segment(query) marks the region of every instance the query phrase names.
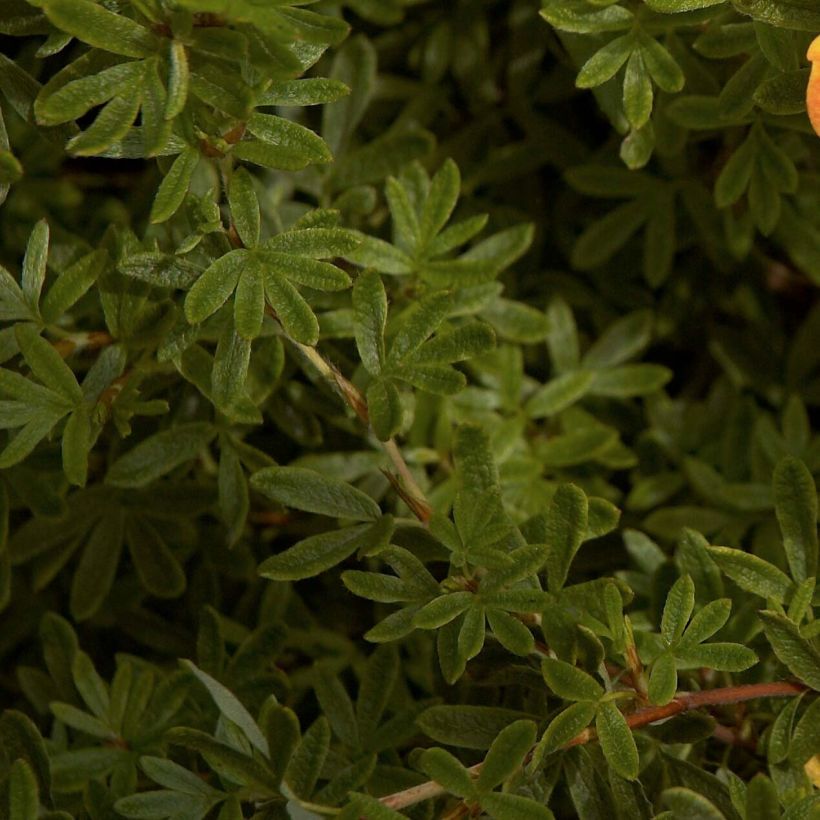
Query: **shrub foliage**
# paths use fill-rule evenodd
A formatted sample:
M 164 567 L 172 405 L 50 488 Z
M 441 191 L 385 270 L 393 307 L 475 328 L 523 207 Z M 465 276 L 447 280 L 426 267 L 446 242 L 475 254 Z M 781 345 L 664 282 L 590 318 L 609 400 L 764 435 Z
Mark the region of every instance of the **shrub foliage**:
M 820 812 L 820 654 L 817 507 L 820 438 L 813 429 L 820 403 L 820 219 L 818 46 L 820 12 L 814 0 L 543 0 L 276 0 L 5 0 L 0 7 L 0 685 L 0 817 L 18 820 L 398 818 L 811 820 Z

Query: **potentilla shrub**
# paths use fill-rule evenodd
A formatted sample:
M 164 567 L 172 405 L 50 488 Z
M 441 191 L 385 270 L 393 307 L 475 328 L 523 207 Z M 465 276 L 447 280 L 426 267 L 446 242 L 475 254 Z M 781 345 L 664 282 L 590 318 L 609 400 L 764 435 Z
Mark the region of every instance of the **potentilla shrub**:
M 820 127 L 820 6 L 812 0 L 554 0 L 334 0 L 3 0 L 0 8 L 0 597 L 0 817 L 21 820 L 393 818 L 803 820 L 820 817 L 820 650 L 816 473 L 820 472 L 820 306 L 820 144 L 812 126 Z

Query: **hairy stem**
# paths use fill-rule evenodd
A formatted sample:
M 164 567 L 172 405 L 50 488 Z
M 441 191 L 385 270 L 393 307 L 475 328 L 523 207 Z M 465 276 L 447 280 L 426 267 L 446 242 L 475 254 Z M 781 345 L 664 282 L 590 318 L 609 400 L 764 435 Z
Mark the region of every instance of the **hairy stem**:
M 761 698 L 797 696 L 806 690 L 805 686 L 796 682 L 781 681 L 769 683 L 750 684 L 690 693 L 681 693 L 668 704 L 641 709 L 626 717 L 629 728 L 636 729 L 701 707 L 732 704 Z M 381 798 L 381 802 L 395 811 L 447 793 L 446 789 L 433 780 Z M 571 740 L 564 748 L 587 744 L 596 738 L 595 729 L 587 728 Z M 481 770 L 483 762 L 470 767 L 468 771 L 474 778 Z

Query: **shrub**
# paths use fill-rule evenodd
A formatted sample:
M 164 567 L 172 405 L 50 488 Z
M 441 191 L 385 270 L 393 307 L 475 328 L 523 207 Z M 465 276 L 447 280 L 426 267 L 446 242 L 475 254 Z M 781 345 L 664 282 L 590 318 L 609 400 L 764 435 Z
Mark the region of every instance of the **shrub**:
M 475 0 L 268 0 L 7 0 L 0 8 L 0 344 L 0 693 L 0 815 L 15 820 L 73 818 L 495 818 L 804 820 L 820 813 L 820 651 L 816 474 L 820 471 L 820 438 L 813 430 L 820 403 L 820 213 L 817 46 L 820 12 L 812 0 L 544 0 Z

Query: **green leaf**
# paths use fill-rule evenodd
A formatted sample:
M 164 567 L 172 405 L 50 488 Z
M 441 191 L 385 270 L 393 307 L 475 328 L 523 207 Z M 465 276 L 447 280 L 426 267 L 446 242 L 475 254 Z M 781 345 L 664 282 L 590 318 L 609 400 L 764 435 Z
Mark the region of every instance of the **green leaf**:
M 264 316 L 265 298 L 263 274 L 259 265 L 254 262 L 244 266 L 237 283 L 234 304 L 234 325 L 238 334 L 245 339 L 254 339 L 260 334 Z
M 245 168 L 238 168 L 233 172 L 228 189 L 228 199 L 233 224 L 240 238 L 246 247 L 254 247 L 259 243 L 260 225 L 260 215 L 259 204 L 250 173 Z
M 315 315 L 308 304 L 292 284 L 281 276 L 271 271 L 266 271 L 265 282 L 265 294 L 268 301 L 273 308 L 286 333 L 299 343 L 307 345 L 315 345 L 319 338 L 319 325 Z
M 542 662 L 542 673 L 550 690 L 563 699 L 577 701 L 596 701 L 604 694 L 604 690 L 599 683 L 587 673 L 571 664 L 556 658 L 545 658 Z
M 680 92 L 685 85 L 685 78 L 681 68 L 665 47 L 652 37 L 641 38 L 641 54 L 645 65 L 654 82 L 664 91 L 671 94 Z
M 667 368 L 659 365 L 645 364 L 628 364 L 597 372 L 588 392 L 598 395 L 626 398 L 650 394 L 659 390 L 671 380 L 673 373 Z
M 639 770 L 639 762 L 638 751 L 631 731 L 624 716 L 613 701 L 608 701 L 601 704 L 596 717 L 596 730 L 603 751 L 608 764 L 618 775 L 628 780 L 636 780 Z
M 241 273 L 248 265 L 250 254 L 247 250 L 239 249 L 231 251 L 212 262 L 190 289 L 185 300 L 185 315 L 190 324 L 199 324 L 219 309 L 225 302 L 237 286 Z
M 546 540 L 549 550 L 547 561 L 548 583 L 550 592 L 559 592 L 566 581 L 572 561 L 585 537 L 588 517 L 588 502 L 585 493 L 579 488 L 570 484 L 560 485 L 550 502 L 548 513 Z
M 320 717 L 311 726 L 303 736 L 299 745 L 289 761 L 284 777 L 285 781 L 295 794 L 307 799 L 312 794 L 321 772 L 329 750 L 331 735 L 329 725 L 325 717 Z
M 40 801 L 37 781 L 34 773 L 28 763 L 22 759 L 17 759 L 13 763 L 8 774 L 8 814 L 9 820 L 29 820 L 38 816 Z
M 384 358 L 384 329 L 387 322 L 387 296 L 380 276 L 371 270 L 360 275 L 353 287 L 353 308 L 356 319 L 356 344 L 364 366 L 374 376 L 380 374 Z
M 690 645 L 697 644 L 709 638 L 723 627 L 729 618 L 732 606 L 731 600 L 727 598 L 711 601 L 695 614 L 682 636 L 681 645 Z
M 147 776 L 157 783 L 171 790 L 194 796 L 216 797 L 219 793 L 208 785 L 199 776 L 168 759 L 151 756 L 142 756 L 140 760 L 140 766 Z
M 607 368 L 622 364 L 642 352 L 650 342 L 653 320 L 650 311 L 640 310 L 625 316 L 609 325 L 606 330 L 587 351 L 582 360 L 582 365 L 587 368 Z
M 788 458 L 779 462 L 774 472 L 773 481 L 776 514 L 783 537 L 783 544 L 792 576 L 798 583 L 817 574 L 818 554 L 817 519 L 817 493 L 811 473 L 802 462 L 794 458 Z
M 608 260 L 627 243 L 646 221 L 648 216 L 644 202 L 632 201 L 619 206 L 588 227 L 578 239 L 572 251 L 572 265 L 582 270 L 586 270 L 596 268 Z
M 792 594 L 794 584 L 783 572 L 773 565 L 757 556 L 727 547 L 709 546 L 709 554 L 724 573 L 743 589 L 756 595 L 782 603 Z
M 798 696 L 788 701 L 780 710 L 772 723 L 766 750 L 769 763 L 774 764 L 783 762 L 789 756 L 789 746 L 791 741 L 794 719 L 802 698 Z
M 339 679 L 335 671 L 327 667 L 320 666 L 315 669 L 314 686 L 317 698 L 324 713 L 327 717 L 337 737 L 346 745 L 354 749 L 359 747 L 359 739 L 358 726 L 352 702 L 343 684 Z
M 439 326 L 446 316 L 450 305 L 450 295 L 445 292 L 435 292 L 413 303 L 401 316 L 401 326 L 390 347 L 387 363 L 391 365 L 396 365 L 418 349 L 422 344 Z
M 532 756 L 531 763 L 533 770 L 537 770 L 543 762 L 544 757 L 556 751 L 567 744 L 582 732 L 595 718 L 597 710 L 597 704 L 589 702 L 578 702 L 571 705 L 561 712 L 551 721 L 538 744 Z
M 437 597 L 422 607 L 417 613 L 414 619 L 415 626 L 422 629 L 437 629 L 450 622 L 474 603 L 474 595 L 466 591 L 459 591 Z
M 49 230 L 48 223 L 44 220 L 40 220 L 36 225 L 29 238 L 23 262 L 22 279 L 22 291 L 29 306 L 33 312 L 37 313 L 41 290 L 45 280 L 49 241 Z
M 214 739 L 209 735 L 198 730 L 176 726 L 167 732 L 166 739 L 171 745 L 178 746 L 197 752 L 220 774 L 241 785 L 252 786 L 266 796 L 278 795 L 278 789 L 271 772 L 259 761 L 240 752 L 233 747 Z
M 763 611 L 758 614 L 763 623 L 764 631 L 778 658 L 794 674 L 814 690 L 820 691 L 820 653 L 809 641 L 802 637 L 796 624 L 780 614 L 770 611 Z
M 344 481 L 305 468 L 276 466 L 264 469 L 255 473 L 251 478 L 251 486 L 260 493 L 287 506 L 322 515 L 359 520 L 375 520 L 382 514 L 377 503 L 369 496 Z
M 308 106 L 333 102 L 350 94 L 350 88 L 341 81 L 319 77 L 314 78 L 278 81 L 271 84 L 258 102 L 258 106 Z
M 203 422 L 191 422 L 178 425 L 150 436 L 116 460 L 109 469 L 106 480 L 108 484 L 119 487 L 143 487 L 177 467 L 196 458 L 215 436 L 215 431 L 210 424 Z
M 164 116 L 166 120 L 172 120 L 182 112 L 186 104 L 189 85 L 190 73 L 186 50 L 183 43 L 174 39 L 169 42 L 168 65 L 168 91 Z
M 683 787 L 675 787 L 664 790 L 663 795 L 663 803 L 671 808 L 673 817 L 699 818 L 697 820 L 726 820 L 725 816 L 711 801 L 701 794 Z
M 159 63 L 157 59 L 145 61 L 145 68 L 143 80 L 143 95 L 141 113 L 141 132 L 144 156 L 149 157 L 156 156 L 163 152 L 171 136 L 171 123 L 165 117 L 167 102 L 167 93 L 160 76 Z
M 522 622 L 503 611 L 491 608 L 487 613 L 487 620 L 494 635 L 505 649 L 514 654 L 524 656 L 531 654 L 534 648 L 534 638 L 531 632 Z
M 62 272 L 56 282 L 52 285 L 40 305 L 40 309 L 43 320 L 47 323 L 54 323 L 85 294 L 94 283 L 102 272 L 108 260 L 108 256 L 105 250 L 99 249 L 81 257 Z
M 192 795 L 169 790 L 153 790 L 130 795 L 119 799 L 114 805 L 115 810 L 121 815 L 130 818 L 202 817 L 217 800 L 213 798 L 207 799 L 202 795 Z
M 369 420 L 375 434 L 382 441 L 387 441 L 400 430 L 404 416 L 404 410 L 399 392 L 392 380 L 386 379 L 377 379 L 368 386 L 366 393 Z
M 116 735 L 106 723 L 82 710 L 69 704 L 54 702 L 49 705 L 52 712 L 56 718 L 77 731 L 95 737 L 111 741 L 115 739 Z
M 229 444 L 224 444 L 220 442 L 220 456 L 218 472 L 218 486 L 219 504 L 222 515 L 229 532 L 229 544 L 234 545 L 241 535 L 244 527 L 249 509 L 249 498 L 248 485 L 240 459 L 235 448 Z
M 270 250 L 283 253 L 319 259 L 346 255 L 355 250 L 360 244 L 362 240 L 360 235 L 350 230 L 338 228 L 309 227 L 289 230 L 264 241 L 264 247 Z
M 595 379 L 596 374 L 587 370 L 580 370 L 565 373 L 556 377 L 537 390 L 527 401 L 524 408 L 529 417 L 535 419 L 548 417 L 556 414 L 574 404 L 586 395 Z
M 532 721 L 519 720 L 504 728 L 493 742 L 485 758 L 475 785 L 478 791 L 487 791 L 497 787 L 515 773 L 535 743 L 536 735 L 536 725 Z
M 89 451 L 92 445 L 91 436 L 91 422 L 89 408 L 84 404 L 80 404 L 69 417 L 63 432 L 62 445 L 62 454 L 63 466 L 66 476 L 71 483 L 78 486 L 84 487 L 87 479 Z
M 267 757 L 269 753 L 268 743 L 258 726 L 249 713 L 232 692 L 222 684 L 200 669 L 191 660 L 181 660 L 180 664 L 195 676 L 206 689 L 221 713 L 223 715 L 239 727 L 250 743 L 263 755 Z
M 96 613 L 110 592 L 119 562 L 122 548 L 124 529 L 122 512 L 116 509 L 102 517 L 93 529 L 84 549 L 78 566 L 74 574 L 71 588 L 70 607 L 72 617 L 78 621 L 87 619 Z
M 820 699 L 815 698 L 804 711 L 795 729 L 789 749 L 789 758 L 792 764 L 803 767 L 809 759 L 820 753 Z
M 503 729 L 516 721 L 531 717 L 525 713 L 499 707 L 452 704 L 448 705 L 432 706 L 424 711 L 416 720 L 417 726 L 428 736 L 436 742 L 463 748 L 484 750 L 489 748 Z
M 160 598 L 174 598 L 182 594 L 186 585 L 186 576 L 178 561 L 158 530 L 145 518 L 129 517 L 126 528 L 126 537 L 132 562 L 141 584 L 149 593 Z
M 444 749 L 435 748 L 424 751 L 420 757 L 419 764 L 423 771 L 432 779 L 444 787 L 447 791 L 460 797 L 467 797 L 472 795 L 475 790 L 472 779 L 467 771 L 455 757 Z
M 661 654 L 652 665 L 648 686 L 648 695 L 653 704 L 664 705 L 668 703 L 674 698 L 677 688 L 678 679 L 675 658 L 672 652 L 667 651 Z
M 645 65 L 642 50 L 637 50 L 632 52 L 628 60 L 624 78 L 623 91 L 623 106 L 628 121 L 634 129 L 639 130 L 645 126 L 651 117 L 654 96 L 650 76 Z
M 130 89 L 129 93 L 114 97 L 101 110 L 92 124 L 85 130 L 70 139 L 66 146 L 67 150 L 76 156 L 89 156 L 102 153 L 108 149 L 115 143 L 124 138 L 136 119 L 142 100 L 143 89 L 141 84 L 136 88 Z
M 681 637 L 694 609 L 695 599 L 695 588 L 692 579 L 687 575 L 677 580 L 668 594 L 662 615 L 661 632 L 665 641 L 670 644 L 676 641 Z
M 458 167 L 451 159 L 447 159 L 431 180 L 429 192 L 422 209 L 420 221 L 420 242 L 423 247 L 428 245 L 447 223 L 457 203 L 461 185 L 461 180 Z
M 402 364 L 396 371 L 396 376 L 421 390 L 437 395 L 448 396 L 457 393 L 466 386 L 466 378 L 463 373 L 448 366 L 432 365 Z
M 42 6 L 50 21 L 58 28 L 92 46 L 118 54 L 133 57 L 147 57 L 157 48 L 158 42 L 148 29 L 123 15 L 115 13 L 89 0 L 45 0 Z
M 584 64 L 576 78 L 576 87 L 586 89 L 596 87 L 611 79 L 629 59 L 635 47 L 635 40 L 631 34 L 617 37 L 594 53 L 592 57 Z
M 312 131 L 305 127 L 284 118 L 256 112 L 252 114 L 246 123 L 249 132 L 267 144 L 275 148 L 282 164 L 278 166 L 288 170 L 297 170 L 310 164 L 330 162 L 332 156 L 326 143 Z M 244 144 L 240 143 L 234 153 Z
M 383 716 L 399 676 L 400 666 L 398 654 L 393 647 L 381 646 L 376 649 L 367 660 L 360 682 L 356 706 L 356 716 L 359 734 L 365 746 L 376 730 Z
M 35 376 L 42 381 L 45 386 L 55 391 L 74 406 L 83 400 L 83 394 L 73 373 L 53 346 L 40 336 L 36 327 L 31 324 L 16 324 L 15 334 L 22 355 Z
M 770 0 L 733 0 L 733 4 L 737 10 L 752 17 L 756 20 L 778 27 L 813 32 L 820 30 L 820 13 L 810 1 L 804 0 L 778 0 L 774 2 Z
M 84 702 L 95 716 L 105 719 L 109 709 L 109 695 L 107 686 L 100 676 L 89 656 L 81 651 L 77 651 L 73 658 L 71 669 L 74 683 Z
M 355 552 L 367 539 L 370 532 L 379 525 L 379 521 L 372 525 L 359 525 L 308 537 L 282 552 L 266 559 L 261 563 L 258 569 L 259 574 L 273 580 L 300 580 L 317 575 L 342 562 Z
M 550 809 L 535 800 L 517 794 L 492 792 L 481 796 L 481 807 L 486 809 L 495 820 L 554 820 L 554 815 Z
M 235 330 L 233 322 L 228 322 L 218 340 L 211 375 L 211 384 L 213 401 L 222 412 L 232 415 L 245 399 L 245 388 L 250 361 L 251 349 L 251 339 L 240 336 Z
M 180 207 L 190 186 L 192 176 L 199 162 L 199 155 L 198 151 L 187 146 L 176 158 L 164 178 L 158 190 L 151 209 L 150 218 L 151 223 L 161 223 L 168 220 Z
M 736 672 L 743 671 L 758 663 L 758 656 L 749 648 L 740 644 L 713 642 L 692 646 L 680 646 L 675 651 L 676 660 L 691 667 L 706 667 L 721 671 Z

